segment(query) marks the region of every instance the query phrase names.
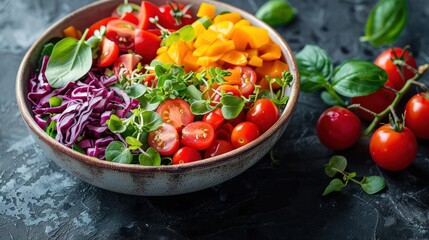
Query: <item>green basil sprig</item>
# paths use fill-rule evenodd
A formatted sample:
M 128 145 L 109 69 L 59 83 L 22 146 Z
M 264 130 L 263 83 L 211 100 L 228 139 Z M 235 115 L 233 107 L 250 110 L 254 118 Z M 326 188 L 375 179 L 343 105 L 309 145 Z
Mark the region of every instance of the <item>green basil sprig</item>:
M 280 26 L 288 23 L 294 19 L 297 11 L 285 0 L 270 0 L 260 7 L 256 13 L 255 16 L 271 26 Z
M 361 37 L 359 41 L 365 41 L 369 42 L 372 46 L 378 47 L 384 45 L 389 45 L 393 44 L 400 35 L 405 26 L 407 21 L 408 11 L 406 0 L 380 0 L 374 7 L 371 11 L 366 23 L 365 32 L 365 36 Z
M 306 45 L 300 52 L 296 54 L 296 58 L 301 78 L 301 90 L 304 92 L 313 92 L 324 89 L 321 95 L 322 100 L 329 105 L 340 105 L 344 106 L 347 104 L 341 96 L 348 97 L 355 97 L 368 95 L 382 88 L 387 79 L 387 73 L 382 69 L 370 62 L 359 60 L 351 60 L 344 63 L 337 67 L 333 71 L 333 65 L 331 60 L 326 51 L 317 46 L 311 45 Z

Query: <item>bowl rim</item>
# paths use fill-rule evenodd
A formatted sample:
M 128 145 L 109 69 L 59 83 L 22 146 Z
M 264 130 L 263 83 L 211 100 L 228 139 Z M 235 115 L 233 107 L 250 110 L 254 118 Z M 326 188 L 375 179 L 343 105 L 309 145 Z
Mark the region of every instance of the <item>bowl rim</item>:
M 136 173 L 158 173 L 162 172 L 167 173 L 181 173 L 198 169 L 204 169 L 208 167 L 213 167 L 225 164 L 240 155 L 252 149 L 267 139 L 280 129 L 283 124 L 287 124 L 291 117 L 298 100 L 299 90 L 300 85 L 298 67 L 294 56 L 289 46 L 282 36 L 274 29 L 251 14 L 243 10 L 229 4 L 212 0 L 204 0 L 204 2 L 213 4 L 222 9 L 230 9 L 239 13 L 245 19 L 250 19 L 257 22 L 262 27 L 268 30 L 271 38 L 274 36 L 280 41 L 283 57 L 288 61 L 289 70 L 292 74 L 294 78 L 290 89 L 288 102 L 276 123 L 269 129 L 253 141 L 246 145 L 215 157 L 208 158 L 193 162 L 184 164 L 155 166 L 146 166 L 135 164 L 124 164 L 103 160 L 83 154 L 65 146 L 50 136 L 42 129 L 38 126 L 33 117 L 31 109 L 27 107 L 28 100 L 26 95 L 29 78 L 25 78 L 24 74 L 30 60 L 31 55 L 35 52 L 37 47 L 41 44 L 46 44 L 41 40 L 48 34 L 60 25 L 89 8 L 93 8 L 107 3 L 118 2 L 114 0 L 106 0 L 92 3 L 79 8 L 63 17 L 48 28 L 42 33 L 27 51 L 23 59 L 20 64 L 16 80 L 16 98 L 18 107 L 25 122 L 38 138 L 57 151 L 83 164 L 93 167 L 123 172 Z M 203 1 L 191 1 L 194 3 Z

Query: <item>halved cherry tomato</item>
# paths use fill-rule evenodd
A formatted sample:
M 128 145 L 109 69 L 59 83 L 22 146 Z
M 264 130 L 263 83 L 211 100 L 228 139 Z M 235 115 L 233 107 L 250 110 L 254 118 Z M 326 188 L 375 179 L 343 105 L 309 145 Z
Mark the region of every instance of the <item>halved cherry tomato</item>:
M 260 131 L 257 126 L 257 125 L 251 122 L 244 122 L 240 123 L 236 126 L 234 128 L 231 135 L 231 141 L 232 145 L 236 148 L 246 145 L 260 136 Z
M 391 124 L 386 124 L 376 130 L 372 136 L 370 142 L 370 153 L 372 158 L 381 168 L 392 171 L 397 171 L 405 169 L 413 162 L 417 155 L 418 145 L 416 138 L 410 129 L 406 127 L 399 131 L 392 129 Z
M 191 147 L 185 146 L 181 148 L 173 155 L 172 162 L 174 164 L 179 164 L 192 162 L 197 161 L 202 159 L 201 154 L 195 149 Z
M 155 18 L 157 15 L 158 17 L 159 22 L 157 22 L 162 26 L 166 26 L 166 21 L 164 17 L 157 6 L 151 3 L 146 1 L 142 1 L 140 8 L 139 17 L 138 15 L 139 23 L 138 28 L 144 30 L 153 29 L 157 29 L 156 25 L 150 22 L 150 18 Z
M 100 53 L 97 62 L 97 66 L 100 67 L 106 67 L 112 65 L 116 60 L 118 58 L 119 50 L 118 46 L 112 41 L 105 37 L 104 36 L 100 44 Z
M 162 124 L 157 130 L 153 131 L 148 134 L 148 144 L 157 151 L 160 155 L 165 156 L 173 155 L 179 148 L 180 146 L 179 135 L 176 129 L 171 125 L 166 123 L 162 123 Z
M 208 158 L 220 155 L 228 152 L 234 150 L 234 148 L 232 144 L 229 141 L 225 140 L 215 139 L 217 140 L 214 140 L 210 147 L 206 149 L 204 156 L 204 158 Z
M 135 30 L 135 36 L 134 41 L 135 52 L 142 57 L 142 62 L 144 63 L 148 63 L 154 59 L 157 55 L 157 51 L 160 46 L 161 40 L 158 36 L 154 34 L 144 30 L 138 29 Z
M 216 130 L 224 121 L 225 120 L 223 116 L 220 108 L 216 108 L 216 109 L 208 113 L 203 116 L 203 121 L 208 123 L 212 125 L 212 127 Z
M 115 42 L 118 46 L 121 51 L 126 52 L 129 50 L 133 49 L 134 45 L 134 37 L 135 33 L 134 33 L 137 26 L 127 21 L 121 20 L 112 20 L 108 22 L 106 32 L 106 37 Z
M 127 54 L 123 54 L 118 57 L 114 63 L 114 65 L 113 69 L 115 74 L 117 75 L 121 74 L 125 74 L 126 76 L 130 76 L 132 71 L 135 69 L 140 60 L 135 54 L 129 53 Z
M 180 131 L 183 126 L 190 124 L 194 120 L 194 116 L 190 109 L 190 105 L 185 101 L 181 99 L 169 99 L 160 104 L 156 111 L 162 118 L 163 122 L 171 124 L 176 130 Z
M 238 69 L 241 73 L 241 84 L 239 88 L 240 91 L 243 96 L 247 97 L 251 94 L 252 94 L 254 90 L 254 86 L 256 83 L 257 77 L 256 73 L 252 68 L 245 66 L 237 66 L 231 69 Z
M 102 25 L 106 27 L 109 21 L 117 19 L 117 17 L 109 17 L 102 19 L 93 24 L 88 28 L 88 32 L 86 36 L 86 39 L 88 39 L 93 36 L 95 31 L 100 29 Z
M 262 133 L 266 132 L 269 128 L 275 124 L 280 117 L 280 114 L 278 109 L 276 105 L 269 99 L 259 99 L 257 100 L 256 100 L 252 108 L 247 112 L 246 117 L 246 121 L 249 121 L 255 123 L 258 127 L 261 132 Z
M 177 30 L 186 25 L 192 24 L 195 20 L 192 16 L 192 14 L 189 9 L 185 12 L 181 10 L 183 10 L 185 6 L 182 4 L 174 2 L 170 2 L 172 3 L 160 6 L 159 9 L 164 18 L 166 22 L 166 26 L 163 26 L 163 27 Z
M 212 126 L 208 123 L 200 121 L 195 121 L 185 126 L 182 130 L 182 135 L 181 142 L 183 145 L 192 147 L 198 150 L 204 150 L 208 148 L 212 143 L 214 139 L 214 130 Z
M 426 93 L 420 93 L 413 96 L 407 103 L 405 109 L 405 123 L 407 127 L 411 129 L 417 138 L 424 139 L 429 139 L 429 95 L 426 91 Z
M 395 93 L 387 89 L 383 88 L 382 88 L 374 93 L 364 96 L 351 98 L 351 102 L 354 104 L 359 104 L 363 107 L 375 113 L 379 113 L 386 109 L 393 101 L 395 97 Z M 360 109 L 356 109 L 356 114 L 360 117 L 365 120 L 372 121 L 374 118 L 374 116 L 365 111 L 364 111 Z
M 409 68 L 417 69 L 417 65 L 414 58 L 409 51 L 405 50 L 401 48 L 395 47 L 394 49 L 390 48 L 382 52 L 376 59 L 374 63 L 378 66 L 386 71 L 388 75 L 388 80 L 385 85 L 393 88 L 399 90 L 404 86 L 406 81 L 413 77 L 416 73 Z M 403 74 L 402 78 L 400 71 L 396 65 L 391 61 L 396 57 L 401 58 L 409 67 L 402 67 Z
M 216 92 L 212 98 L 212 102 L 215 104 L 219 103 L 222 96 L 221 93 L 226 93 L 231 94 L 238 97 L 241 97 L 241 93 L 237 87 L 236 86 L 228 85 L 222 85 L 216 88 Z
M 140 24 L 139 23 L 139 20 L 135 14 L 128 12 L 127 12 L 119 19 L 127 21 L 136 25 Z

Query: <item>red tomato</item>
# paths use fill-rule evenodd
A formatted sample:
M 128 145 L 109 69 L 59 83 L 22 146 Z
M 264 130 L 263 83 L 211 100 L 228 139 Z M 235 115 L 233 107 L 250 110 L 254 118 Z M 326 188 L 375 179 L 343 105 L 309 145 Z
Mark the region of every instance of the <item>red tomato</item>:
M 153 131 L 148 134 L 148 141 L 149 145 L 157 151 L 160 155 L 165 156 L 173 155 L 179 148 L 180 146 L 179 135 L 176 129 L 171 125 L 166 123 L 162 123 L 162 124 L 157 130 Z
M 145 63 L 150 63 L 157 55 L 157 51 L 160 46 L 161 40 L 158 36 L 154 34 L 144 30 L 136 29 L 135 32 L 134 44 L 135 48 L 135 52 L 142 57 L 142 62 Z
M 216 92 L 212 98 L 212 102 L 216 104 L 219 103 L 222 96 L 221 94 L 222 92 L 231 94 L 238 97 L 241 97 L 241 93 L 237 87 L 236 86 L 228 85 L 222 85 L 216 88 Z
M 166 26 L 166 21 L 164 17 L 161 13 L 158 7 L 152 3 L 146 1 L 142 1 L 140 8 L 139 17 L 138 15 L 139 23 L 138 28 L 144 30 L 152 29 L 156 29 L 157 28 L 155 24 L 151 23 L 149 19 L 158 16 L 159 21 L 158 23 L 162 26 Z
M 127 21 L 121 20 L 112 20 L 108 22 L 106 32 L 106 37 L 115 42 L 118 46 L 121 51 L 126 52 L 134 48 L 134 37 L 135 33 L 134 33 L 137 26 Z
M 105 37 L 104 36 L 100 44 L 100 54 L 98 58 L 97 65 L 99 67 L 106 67 L 112 65 L 116 60 L 118 58 L 119 50 L 118 46 L 112 41 Z
M 127 12 L 119 19 L 126 21 L 127 21 L 136 25 L 140 24 L 138 19 L 135 15 L 135 14 L 128 12 Z
M 249 95 L 253 93 L 254 89 L 254 85 L 256 84 L 257 77 L 256 73 L 252 68 L 245 66 L 237 66 L 231 69 L 236 69 L 240 70 L 241 74 L 241 84 L 239 88 L 240 91 L 243 96 L 248 97 L 249 97 Z
M 153 87 L 156 82 L 155 77 L 154 75 L 147 75 L 144 80 L 143 82 L 144 82 L 146 86 Z
M 212 126 L 215 130 L 224 122 L 224 118 L 223 116 L 220 108 L 216 108 L 216 109 L 208 113 L 203 116 L 203 121 L 208 123 L 212 125 Z
M 214 139 L 214 130 L 212 126 L 208 123 L 200 121 L 195 121 L 185 126 L 182 130 L 182 137 L 181 142 L 183 145 L 192 147 L 198 150 L 204 150 L 208 148 L 212 143 Z
M 231 135 L 233 128 L 234 128 L 232 124 L 228 123 L 223 123 L 215 132 L 215 139 L 221 139 L 229 141 L 231 140 Z
M 160 6 L 159 9 L 165 20 L 166 26 L 163 25 L 163 27 L 177 30 L 186 25 L 192 24 L 195 20 L 192 16 L 192 13 L 188 10 L 184 12 L 183 10 L 185 6 L 182 4 L 174 2 L 173 3 L 172 1 L 170 6 L 169 4 Z
M 381 168 L 392 171 L 397 171 L 402 170 L 406 168 L 413 162 L 416 157 L 418 148 L 417 140 L 411 130 L 406 127 L 404 127 L 402 131 L 397 131 L 391 128 L 391 124 L 386 124 L 376 130 L 372 136 L 370 142 L 370 153 L 372 158 Z
M 231 134 L 231 141 L 232 145 L 236 148 L 246 145 L 260 136 L 260 131 L 257 126 L 257 125 L 251 122 L 242 122 L 235 126 Z
M 191 147 L 185 146 L 181 148 L 173 155 L 172 162 L 174 164 L 179 164 L 192 162 L 197 161 L 202 159 L 201 154 L 195 149 Z
M 206 149 L 205 153 L 204 158 L 208 158 L 220 155 L 228 152 L 234 150 L 234 148 L 230 142 L 229 141 L 216 139 L 213 142 L 208 149 Z
M 266 132 L 269 128 L 275 124 L 280 117 L 280 114 L 278 109 L 276 105 L 269 99 L 259 99 L 257 100 L 256 100 L 253 106 L 247 113 L 246 117 L 246 121 L 252 122 L 256 124 L 262 133 Z
M 378 114 L 379 113 L 386 109 L 393 101 L 395 97 L 395 93 L 387 89 L 383 88 L 374 93 L 364 96 L 351 98 L 351 102 L 354 104 L 359 104 L 363 107 L 373 112 Z M 374 120 L 374 116 L 367 112 L 357 108 L 356 112 L 361 118 L 370 121 Z
M 361 132 L 362 128 L 361 123 L 358 117 L 352 112 L 345 108 L 336 106 L 337 107 L 332 107 L 324 111 L 319 118 L 317 124 L 317 134 L 321 143 L 328 148 L 334 150 L 342 150 L 346 149 L 350 147 L 359 139 Z
M 118 57 L 114 63 L 114 68 L 113 68 L 115 75 L 124 74 L 127 76 L 131 76 L 131 72 L 135 69 L 140 60 L 135 54 L 129 53 L 127 54 L 123 54 Z
M 426 93 L 420 93 L 413 96 L 407 103 L 405 109 L 405 123 L 408 128 L 412 130 L 416 137 L 422 139 L 429 139 L 429 95 L 426 91 Z
M 109 17 L 102 19 L 93 24 L 88 28 L 88 32 L 86 36 L 86 39 L 88 39 L 93 36 L 95 31 L 100 29 L 102 25 L 106 27 L 109 21 L 117 19 L 117 17 Z
M 163 122 L 168 123 L 175 127 L 179 131 L 184 126 L 189 124 L 194 121 L 194 116 L 190 109 L 190 105 L 185 101 L 181 99 L 168 99 L 159 106 L 156 111 L 162 118 Z
M 393 88 L 399 91 L 404 85 L 406 80 L 408 80 L 416 74 L 413 71 L 406 67 L 402 67 L 404 78 L 402 77 L 398 68 L 392 61 L 392 59 L 399 58 L 405 61 L 408 66 L 414 69 L 418 69 L 414 58 L 409 51 L 397 47 L 395 48 L 390 48 L 381 53 L 376 59 L 374 63 L 378 66 L 386 71 L 388 75 L 388 80 L 385 85 Z
M 244 110 L 242 110 L 236 118 L 232 119 L 226 120 L 226 122 L 231 124 L 233 127 L 246 120 L 246 114 Z

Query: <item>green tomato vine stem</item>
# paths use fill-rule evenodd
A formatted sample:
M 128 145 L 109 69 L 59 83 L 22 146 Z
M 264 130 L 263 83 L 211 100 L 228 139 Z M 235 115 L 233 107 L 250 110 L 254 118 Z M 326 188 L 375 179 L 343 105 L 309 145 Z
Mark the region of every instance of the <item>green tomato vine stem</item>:
M 376 114 L 373 120 L 369 126 L 364 130 L 363 134 L 364 136 L 368 136 L 380 122 L 383 118 L 391 112 L 391 108 L 395 108 L 406 93 L 412 85 L 416 85 L 421 86 L 426 89 L 426 86 L 422 83 L 416 81 L 429 69 L 429 64 L 425 64 L 425 65 L 420 66 L 418 71 L 416 75 L 405 83 L 404 87 L 400 90 L 396 92 L 396 94 L 395 98 L 391 104 L 385 110 L 380 113 Z

